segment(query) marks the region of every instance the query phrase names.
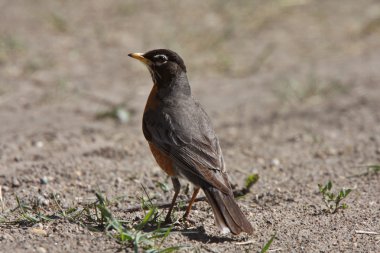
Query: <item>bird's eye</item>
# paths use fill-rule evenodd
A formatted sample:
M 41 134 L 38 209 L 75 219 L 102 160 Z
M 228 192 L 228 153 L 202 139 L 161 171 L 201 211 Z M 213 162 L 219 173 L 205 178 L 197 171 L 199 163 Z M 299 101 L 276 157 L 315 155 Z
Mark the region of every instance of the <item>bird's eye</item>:
M 168 61 L 168 59 L 166 55 L 157 55 L 153 58 L 155 58 L 156 62 L 161 63 L 166 63 L 164 62 Z

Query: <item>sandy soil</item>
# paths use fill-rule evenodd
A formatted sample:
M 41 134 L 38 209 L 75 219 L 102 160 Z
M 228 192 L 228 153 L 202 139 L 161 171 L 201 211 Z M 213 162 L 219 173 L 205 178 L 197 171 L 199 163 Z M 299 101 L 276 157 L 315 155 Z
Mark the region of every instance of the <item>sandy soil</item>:
M 143 212 L 127 213 L 126 209 L 139 203 L 143 195 L 142 183 L 154 201 L 169 201 L 173 192 L 163 192 L 156 184 L 168 180 L 155 163 L 149 151 L 140 127 L 143 107 L 151 86 L 150 76 L 144 67 L 127 57 L 127 53 L 158 48 L 174 49 L 185 59 L 194 96 L 199 99 L 212 119 L 220 140 L 232 182 L 242 186 L 248 174 L 259 173 L 260 179 L 251 192 L 238 201 L 256 229 L 252 236 L 221 236 L 215 229 L 207 202 L 196 202 L 191 217 L 196 223 L 192 230 L 179 226 L 169 236 L 163 245 L 189 245 L 188 251 L 213 252 L 245 251 L 257 253 L 275 232 L 276 237 L 271 247 L 272 252 L 380 252 L 380 235 L 358 234 L 357 229 L 380 233 L 379 175 L 375 173 L 363 174 L 367 170 L 363 165 L 380 164 L 380 2 L 373 0 L 318 1 L 300 0 L 210 1 L 206 4 L 195 1 L 54 1 L 0 0 L 0 184 L 2 191 L 2 210 L 0 217 L 0 252 L 128 252 L 133 249 L 118 244 L 104 233 L 91 231 L 83 226 L 64 220 L 29 225 L 17 224 L 12 225 L 5 222 L 16 218 L 16 197 L 28 203 L 38 200 L 48 212 L 52 203 L 51 194 L 58 194 L 63 208 L 94 200 L 94 192 L 99 191 L 110 198 L 124 197 L 112 208 L 118 218 L 133 221 L 142 217 Z M 317 185 L 332 180 L 336 191 L 344 187 L 354 189 L 345 201 L 349 207 L 334 214 L 326 213 Z M 120 104 L 129 114 L 128 122 L 122 124 L 110 119 L 101 120 L 95 116 Z

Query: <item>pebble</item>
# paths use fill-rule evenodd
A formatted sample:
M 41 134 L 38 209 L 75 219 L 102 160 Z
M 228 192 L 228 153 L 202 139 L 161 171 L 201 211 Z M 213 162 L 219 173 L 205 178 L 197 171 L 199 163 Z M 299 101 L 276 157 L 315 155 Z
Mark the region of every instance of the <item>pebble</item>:
M 1 186 L 2 190 L 2 191 L 6 192 L 9 191 L 9 187 L 5 186 Z
M 35 145 L 37 146 L 35 147 L 42 148 L 44 145 L 45 144 L 41 141 L 37 141 Z
M 34 228 L 43 229 L 43 224 L 41 223 L 37 223 L 32 226 Z
M 265 165 L 265 160 L 262 158 L 258 158 L 257 161 L 257 163 L 263 166 Z
M 130 117 L 130 116 L 129 112 L 121 108 L 117 108 L 116 113 L 117 119 L 118 119 L 120 123 L 127 123 L 129 121 Z
M 45 248 L 41 247 L 37 247 L 36 250 L 38 253 L 47 253 L 47 250 Z
M 13 158 L 15 162 L 19 162 L 22 161 L 21 157 L 17 157 L 17 156 Z
M 31 228 L 30 231 L 31 233 L 41 236 L 47 236 L 47 232 L 44 230 L 40 228 Z
M 39 195 L 37 197 L 38 204 L 39 203 L 43 204 L 41 205 L 48 206 L 49 204 L 49 200 L 44 197 L 45 196 Z
M 74 171 L 74 173 L 79 179 L 82 175 L 82 173 L 80 169 L 78 169 Z
M 42 185 L 48 184 L 48 180 L 49 181 L 47 177 L 45 176 L 41 178 L 40 179 L 40 184 L 44 184 Z
M 118 186 L 122 184 L 124 180 L 122 178 L 118 177 L 117 177 L 115 181 L 115 184 Z
M 280 164 L 280 163 L 279 159 L 275 158 L 271 160 L 271 165 L 274 166 L 279 166 Z
M 16 177 L 13 177 L 12 180 L 12 187 L 19 187 L 21 185 L 19 181 Z
M 335 156 L 339 153 L 338 152 L 335 148 L 329 147 L 325 152 L 327 155 L 331 156 Z

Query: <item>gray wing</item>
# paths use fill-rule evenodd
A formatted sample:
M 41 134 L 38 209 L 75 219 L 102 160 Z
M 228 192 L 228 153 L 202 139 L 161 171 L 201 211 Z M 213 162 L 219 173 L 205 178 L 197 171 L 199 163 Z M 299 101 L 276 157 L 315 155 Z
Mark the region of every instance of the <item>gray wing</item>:
M 198 103 L 192 100 L 183 101 L 175 106 L 170 106 L 165 108 L 159 112 L 150 110 L 144 113 L 143 124 L 143 131 L 147 140 L 151 142 L 163 152 L 171 157 L 177 166 L 181 167 L 181 174 L 185 176 L 188 180 L 195 184 L 202 186 L 212 185 L 224 193 L 231 193 L 231 188 L 224 167 L 224 161 L 218 139 L 215 134 L 210 121 L 207 115 Z

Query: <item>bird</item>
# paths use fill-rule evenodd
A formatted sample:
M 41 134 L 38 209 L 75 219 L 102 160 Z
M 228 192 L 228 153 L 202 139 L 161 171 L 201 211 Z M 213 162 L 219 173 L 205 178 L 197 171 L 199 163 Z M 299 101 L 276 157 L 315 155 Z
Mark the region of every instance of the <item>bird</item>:
M 143 115 L 142 126 L 143 134 L 156 161 L 172 180 L 174 193 L 165 221 L 171 224 L 171 214 L 181 187 L 179 179 L 186 179 L 194 185 L 194 191 L 182 219 L 187 220 L 192 206 L 201 188 L 212 209 L 216 225 L 223 234 L 230 233 L 236 235 L 242 232 L 253 234 L 253 227 L 239 207 L 234 198 L 233 193 L 226 169 L 219 141 L 209 117 L 198 101 L 192 96 L 191 89 L 187 76 L 187 70 L 183 59 L 174 51 L 167 49 L 155 49 L 144 53 L 130 53 L 129 56 L 140 61 L 148 68 L 153 82 L 153 86 L 147 100 Z

